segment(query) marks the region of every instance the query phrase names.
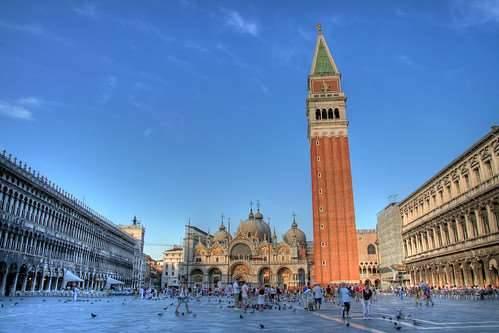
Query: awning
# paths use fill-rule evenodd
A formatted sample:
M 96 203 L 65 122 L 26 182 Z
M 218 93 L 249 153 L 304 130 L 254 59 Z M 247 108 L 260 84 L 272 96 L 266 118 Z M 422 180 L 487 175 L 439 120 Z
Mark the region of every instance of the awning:
M 124 284 L 124 282 L 114 279 L 110 277 L 107 277 L 106 283 L 107 285 L 120 284 Z
M 64 278 L 63 276 L 64 281 L 69 282 L 82 282 L 84 281 L 77 276 L 77 275 L 70 271 L 66 269 L 64 269 Z

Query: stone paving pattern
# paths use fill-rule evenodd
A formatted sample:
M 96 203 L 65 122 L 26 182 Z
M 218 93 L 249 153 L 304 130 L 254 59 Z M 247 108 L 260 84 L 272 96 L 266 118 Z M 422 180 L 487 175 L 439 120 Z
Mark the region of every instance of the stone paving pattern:
M 361 317 L 361 304 L 353 302 L 351 326 L 347 328 L 340 318 L 340 308 L 328 303 L 322 311 L 308 312 L 295 304 L 296 311 L 292 310 L 281 311 L 273 310 L 244 314 L 241 320 L 239 310 L 227 307 L 227 304 L 219 305 L 215 299 L 202 298 L 199 302 L 195 301 L 189 302 L 194 314 L 174 315 L 175 300 L 168 299 L 157 301 L 139 300 L 132 297 L 118 297 L 83 300 L 75 303 L 63 298 L 0 298 L 0 333 L 29 332 L 33 333 L 52 332 L 215 332 L 369 332 L 377 333 L 386 332 L 397 332 L 393 323 L 398 310 L 402 308 L 404 314 L 412 317 L 402 321 L 400 331 L 409 332 L 499 332 L 499 301 L 460 301 L 436 300 L 434 307 L 420 307 L 416 308 L 412 299 L 406 299 L 402 302 L 397 298 L 390 296 L 381 296 L 373 307 L 373 319 L 365 321 Z M 91 318 L 91 313 L 97 314 L 96 318 Z M 262 330 L 260 324 L 265 325 Z

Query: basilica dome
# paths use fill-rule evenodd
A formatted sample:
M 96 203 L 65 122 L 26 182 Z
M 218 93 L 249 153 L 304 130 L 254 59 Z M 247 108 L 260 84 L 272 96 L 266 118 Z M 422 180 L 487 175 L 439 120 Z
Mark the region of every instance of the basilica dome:
M 247 220 L 241 222 L 238 229 L 238 233 L 246 237 L 251 238 L 255 238 L 261 241 L 265 240 L 270 241 L 271 239 L 271 231 L 269 225 L 263 220 L 263 216 L 259 210 L 254 214 L 251 209 Z
M 306 242 L 306 237 L 304 232 L 300 229 L 299 229 L 297 224 L 295 220 L 295 218 L 293 218 L 293 222 L 290 229 L 287 231 L 283 238 L 286 243 L 290 245 L 294 245 L 295 241 L 297 243 L 305 244 Z
M 213 242 L 219 242 L 221 243 L 225 241 L 226 240 L 231 240 L 231 236 L 229 232 L 228 233 L 225 226 L 222 221 L 222 223 L 220 226 L 218 231 L 214 234 L 213 238 Z

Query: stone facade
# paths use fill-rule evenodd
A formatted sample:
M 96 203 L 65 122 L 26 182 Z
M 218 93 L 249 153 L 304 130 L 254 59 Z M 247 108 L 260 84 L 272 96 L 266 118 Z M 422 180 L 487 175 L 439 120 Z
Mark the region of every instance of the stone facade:
M 381 289 L 387 289 L 391 287 L 395 288 L 407 283 L 407 276 L 404 274 L 405 270 L 403 263 L 402 228 L 402 222 L 399 204 L 394 202 L 389 204 L 387 207 L 377 214 L 377 224 L 376 228 L 378 241 L 379 269 L 381 277 Z
M 232 282 L 236 279 L 244 280 L 252 285 L 277 285 L 284 288 L 297 288 L 305 285 L 308 281 L 310 263 L 307 259 L 307 245 L 305 235 L 299 228 L 294 218 L 290 228 L 284 236 L 282 241 L 278 241 L 276 233 L 271 234 L 270 227 L 259 210 L 255 214 L 251 209 L 248 218 L 240 223 L 236 233 L 232 235 L 222 222 L 217 232 L 212 235 L 192 226 L 187 226 L 184 244 L 184 276 L 188 281 L 189 285 L 210 288 Z
M 14 295 L 16 291 L 23 292 L 32 292 L 58 290 L 66 287 L 66 280 L 73 273 L 84 281 L 78 283 L 82 289 L 98 289 L 106 287 L 107 279 L 111 278 L 122 281 L 128 288 L 134 284 L 133 264 L 136 241 L 105 218 L 65 191 L 10 155 L 6 156 L 5 151 L 0 156 L 0 295 Z
M 454 285 L 458 286 L 489 285 L 499 286 L 498 272 L 499 250 L 499 127 L 495 126 L 491 131 L 400 203 L 400 207 L 403 227 L 402 229 L 403 245 L 405 260 L 412 284 L 425 281 L 434 286 Z
M 178 287 L 180 284 L 181 280 L 180 280 L 183 269 L 184 251 L 182 246 L 175 246 L 168 250 L 163 253 L 162 264 L 162 270 L 161 285 L 163 288 L 168 287 Z
M 144 286 L 147 288 L 153 288 L 157 289 L 161 288 L 162 266 L 161 261 L 153 259 L 150 255 L 144 255 L 144 258 L 146 266 L 146 271 L 144 275 Z
M 312 280 L 323 285 L 345 281 L 354 283 L 359 282 L 358 253 L 355 223 L 353 194 L 348 137 L 348 122 L 346 112 L 346 98 L 341 85 L 341 77 L 321 30 L 319 26 L 315 51 L 311 69 L 308 79 L 307 113 L 311 163 L 314 253 L 314 266 Z
M 379 254 L 377 246 L 377 237 L 376 230 L 372 229 L 359 229 L 357 232 L 357 241 L 359 257 L 359 268 L 360 280 L 364 283 L 367 281 L 379 289 L 381 283 L 379 271 Z

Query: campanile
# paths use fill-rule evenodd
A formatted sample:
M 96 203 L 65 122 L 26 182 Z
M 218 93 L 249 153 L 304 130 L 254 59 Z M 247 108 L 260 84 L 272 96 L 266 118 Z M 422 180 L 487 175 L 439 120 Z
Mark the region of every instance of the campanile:
M 320 25 L 317 25 L 318 32 L 311 70 L 308 79 L 307 115 L 308 123 L 308 136 L 310 148 L 312 183 L 313 229 L 314 260 L 312 281 L 322 284 L 345 282 L 359 282 L 359 268 L 351 172 L 348 137 L 348 123 L 346 109 L 346 97 L 342 89 L 341 76 L 326 42 Z

